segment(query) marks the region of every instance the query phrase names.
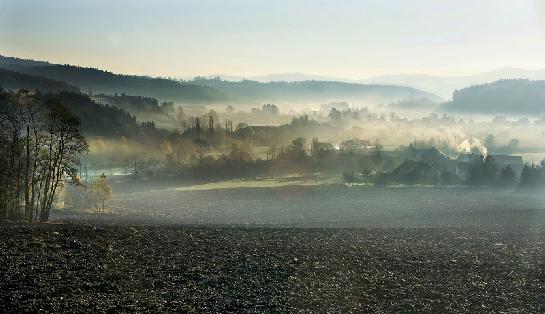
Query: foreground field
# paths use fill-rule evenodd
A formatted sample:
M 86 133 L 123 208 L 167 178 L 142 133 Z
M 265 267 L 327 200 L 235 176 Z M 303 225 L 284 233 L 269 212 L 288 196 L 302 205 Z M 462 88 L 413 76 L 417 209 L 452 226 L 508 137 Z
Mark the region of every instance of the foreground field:
M 517 229 L 439 228 L 292 229 L 218 228 L 170 226 L 71 224 L 4 224 L 0 225 L 0 312 L 43 311 L 93 312 L 98 311 L 186 311 L 213 312 L 220 311 L 283 312 L 303 309 L 316 312 L 333 311 L 409 312 L 418 310 L 437 313 L 453 311 L 484 312 L 545 312 L 545 231 L 532 228 Z
M 544 193 L 452 187 L 394 187 L 390 188 L 348 187 L 337 184 L 274 182 L 264 180 L 257 182 L 231 182 L 176 188 L 145 186 L 138 192 L 131 186 L 114 192 L 111 214 L 56 211 L 50 224 L 0 223 L 0 312 L 42 311 L 53 312 L 170 312 L 175 311 L 218 312 L 233 311 L 256 312 L 289 312 L 303 310 L 314 312 L 490 312 L 545 312 L 545 198 Z

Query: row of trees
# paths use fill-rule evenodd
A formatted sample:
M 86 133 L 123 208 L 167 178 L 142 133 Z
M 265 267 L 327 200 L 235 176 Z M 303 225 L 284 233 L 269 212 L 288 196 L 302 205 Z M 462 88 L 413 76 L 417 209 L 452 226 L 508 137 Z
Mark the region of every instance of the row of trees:
M 373 183 L 379 185 L 397 184 L 414 185 L 456 185 L 477 186 L 500 187 L 507 188 L 511 187 L 532 188 L 539 188 L 545 186 L 545 160 L 538 164 L 527 164 L 517 171 L 514 166 L 495 164 L 492 158 L 485 158 L 480 162 L 476 162 L 467 170 L 467 174 L 462 176 L 454 173 L 447 167 L 443 167 L 439 164 L 434 164 L 427 161 L 406 159 L 404 162 L 391 171 L 381 173 L 367 168 L 360 171 L 344 171 L 343 178 L 346 183 Z
M 235 143 L 231 145 L 231 151 L 226 154 L 222 154 L 216 158 L 210 155 L 202 155 L 186 169 L 180 169 L 181 173 L 196 179 L 211 178 L 228 178 L 272 174 L 286 174 L 300 172 L 316 172 L 336 174 L 345 169 L 352 169 L 366 167 L 374 171 L 382 171 L 389 163 L 390 157 L 376 149 L 359 147 L 370 142 L 355 139 L 344 141 L 346 147 L 358 147 L 358 149 L 349 149 L 337 150 L 331 143 L 321 142 L 315 137 L 309 143 L 305 137 L 294 138 L 287 146 L 271 146 L 268 150 L 260 152 L 264 155 L 256 157 L 251 150 L 251 145 L 243 145 L 243 143 Z M 170 168 L 169 173 L 173 173 Z M 260 158 L 266 156 L 266 159 Z
M 35 93 L 23 91 L 9 92 L 0 91 L 0 147 L 4 148 L 0 152 L 0 219 L 17 219 L 47 221 L 58 191 L 65 183 L 68 177 L 76 177 L 79 160 L 79 155 L 88 149 L 88 145 L 80 130 L 80 120 L 63 106 L 58 99 L 52 96 L 44 98 L 37 97 Z
M 545 187 L 545 159 L 539 164 L 530 164 L 525 166 L 522 171 L 520 181 L 520 186 L 530 188 L 535 187 Z
M 479 186 L 513 186 L 517 181 L 517 175 L 514 169 L 509 165 L 502 167 L 495 164 L 492 158 L 489 156 L 482 162 L 477 163 L 469 169 L 469 174 L 465 183 L 468 185 Z

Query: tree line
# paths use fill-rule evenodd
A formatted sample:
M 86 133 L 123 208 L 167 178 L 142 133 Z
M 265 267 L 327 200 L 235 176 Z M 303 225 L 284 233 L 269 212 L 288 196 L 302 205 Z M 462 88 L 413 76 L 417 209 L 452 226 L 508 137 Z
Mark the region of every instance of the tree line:
M 3 149 L 0 152 L 0 218 L 34 221 L 44 221 L 48 219 L 58 191 L 71 178 L 76 178 L 79 161 L 79 155 L 88 150 L 88 145 L 81 131 L 81 124 L 79 118 L 69 111 L 55 96 L 41 97 L 35 93 L 23 90 L 15 92 L 7 91 L 0 91 L 0 145 Z

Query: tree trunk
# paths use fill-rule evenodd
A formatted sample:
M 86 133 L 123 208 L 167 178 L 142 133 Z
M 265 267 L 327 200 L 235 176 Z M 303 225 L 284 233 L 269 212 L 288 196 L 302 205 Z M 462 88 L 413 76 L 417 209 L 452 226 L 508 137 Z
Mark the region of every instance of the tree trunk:
M 30 127 L 27 123 L 26 148 L 26 164 L 24 194 L 25 192 L 25 218 L 31 220 L 30 211 L 30 176 Z

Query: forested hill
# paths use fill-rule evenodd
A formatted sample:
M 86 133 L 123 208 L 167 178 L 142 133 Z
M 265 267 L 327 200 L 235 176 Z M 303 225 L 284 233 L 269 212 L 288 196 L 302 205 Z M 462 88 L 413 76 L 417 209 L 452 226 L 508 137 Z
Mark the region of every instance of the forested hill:
M 201 78 L 197 78 L 189 83 L 199 85 L 212 87 L 218 89 L 227 94 L 242 100 L 250 100 L 258 103 L 269 102 L 281 102 L 321 103 L 331 101 L 347 101 L 365 103 L 386 103 L 393 102 L 405 99 L 411 99 L 426 98 L 436 100 L 440 99 L 435 95 L 431 94 L 413 88 L 390 85 L 366 84 L 362 84 L 333 81 L 317 81 L 313 80 L 288 82 L 284 81 L 272 82 L 265 83 L 256 81 L 244 80 L 236 82 L 223 80 L 217 78 L 211 79 Z
M 123 109 L 130 113 L 145 113 L 162 114 L 164 113 L 163 109 L 159 104 L 157 100 L 149 97 L 135 96 L 123 94 L 119 95 L 114 95 L 96 94 L 91 97 L 94 101 L 104 104 L 107 104 L 113 106 Z
M 40 76 L 31 75 L 0 68 L 0 87 L 6 90 L 17 90 L 21 89 L 32 90 L 38 90 L 46 92 L 53 92 L 68 91 L 77 92 L 78 88 L 61 81 L 50 79 Z
M 453 100 L 442 105 L 441 110 L 455 112 L 492 114 L 500 114 L 537 115 L 545 113 L 545 81 L 534 81 L 522 79 L 516 80 L 502 80 L 487 84 L 473 86 L 455 91 L 453 95 Z
M 197 79 L 190 81 L 181 81 L 163 78 L 155 78 L 140 76 L 115 74 L 110 72 L 92 68 L 53 64 L 46 62 L 0 56 L 0 68 L 43 77 L 65 82 L 78 87 L 83 92 L 102 93 L 107 94 L 124 93 L 155 98 L 160 101 L 173 101 L 180 104 L 259 104 L 271 102 L 284 103 L 324 103 L 330 101 L 348 101 L 366 104 L 395 102 L 400 100 L 420 98 L 437 99 L 435 95 L 412 88 L 391 85 L 361 84 L 327 81 L 276 82 L 262 83 L 248 80 L 237 82 L 225 81 L 217 79 Z
M 149 138 L 155 138 L 165 133 L 166 131 L 156 128 L 153 122 L 145 122 L 141 123 L 136 120 L 136 118 L 124 110 L 116 107 L 97 103 L 90 99 L 88 95 L 72 92 L 61 92 L 57 93 L 39 94 L 39 97 L 45 101 L 49 97 L 53 96 L 59 100 L 66 108 L 80 119 L 82 130 L 85 136 L 99 136 L 107 138 L 116 138 L 120 137 L 144 139 Z
M 45 62 L 20 59 L 9 57 L 0 56 L 0 68 L 3 68 L 19 72 L 66 82 L 79 87 L 82 92 L 103 93 L 108 94 L 123 93 L 151 97 L 163 100 L 172 100 L 180 103 L 203 104 L 226 101 L 228 101 L 227 96 L 215 89 L 209 87 L 190 84 L 174 80 L 163 78 L 154 78 L 143 76 L 114 74 L 110 72 L 97 69 L 67 65 L 52 64 Z
M 52 64 L 46 61 L 38 61 L 30 59 L 24 59 L 13 57 L 4 56 L 0 55 L 0 61 L 1 67 L 15 70 L 27 67 L 42 66 L 47 66 L 52 65 Z

